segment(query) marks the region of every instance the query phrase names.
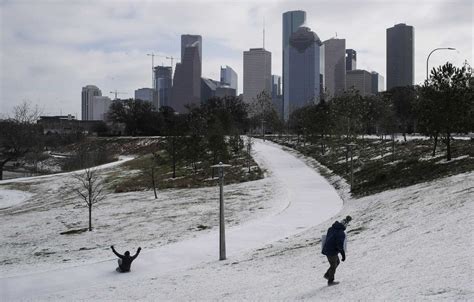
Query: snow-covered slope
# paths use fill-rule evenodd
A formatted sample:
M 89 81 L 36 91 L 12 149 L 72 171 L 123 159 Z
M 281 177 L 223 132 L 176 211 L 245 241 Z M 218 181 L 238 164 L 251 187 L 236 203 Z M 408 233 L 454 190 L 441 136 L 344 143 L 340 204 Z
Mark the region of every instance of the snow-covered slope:
M 247 245 L 250 250 L 232 254 L 227 261 L 208 260 L 190 265 L 181 265 L 192 262 L 195 247 L 187 251 L 179 250 L 179 261 L 173 269 L 163 263 L 155 263 L 150 267 L 145 254 L 135 262 L 131 274 L 115 274 L 111 269 L 104 271 L 96 283 L 83 286 L 79 284 L 36 294 L 33 299 L 48 300 L 176 300 L 313 300 L 317 301 L 444 300 L 474 300 L 473 263 L 474 173 L 467 173 L 401 189 L 393 190 L 358 199 L 349 199 L 346 184 L 336 177 L 331 182 L 338 187 L 345 200 L 343 210 L 329 220 L 318 220 L 318 214 L 327 210 L 320 208 L 307 209 L 308 215 L 315 218 L 311 227 L 283 233 L 280 240 L 259 246 Z M 347 231 L 349 241 L 346 261 L 339 266 L 335 278 L 342 283 L 333 287 L 327 287 L 322 276 L 328 266 L 325 257 L 320 254 L 320 237 L 333 222 L 349 213 L 354 219 Z M 273 171 L 272 177 L 286 177 L 284 182 L 277 182 L 274 198 L 294 195 L 284 192 L 288 183 L 303 181 L 308 175 L 280 173 Z M 275 158 L 276 150 L 264 149 L 273 146 L 269 143 L 256 145 L 263 148 L 260 153 L 262 163 L 271 166 L 267 160 Z M 307 190 L 325 188 L 321 185 L 304 186 L 297 194 L 305 198 L 317 198 L 322 195 Z M 5 286 L 16 286 L 8 278 L 0 279 L 0 292 L 5 293 Z M 278 160 L 280 167 L 292 168 L 296 164 L 283 157 Z M 93 276 L 105 266 L 99 263 L 90 271 Z M 297 221 L 298 217 L 276 221 L 282 225 L 290 221 Z M 60 275 L 76 278 L 65 269 Z M 318 166 L 314 161 L 305 159 L 309 165 Z M 262 218 L 273 215 L 270 210 Z M 250 228 L 247 234 L 254 234 Z

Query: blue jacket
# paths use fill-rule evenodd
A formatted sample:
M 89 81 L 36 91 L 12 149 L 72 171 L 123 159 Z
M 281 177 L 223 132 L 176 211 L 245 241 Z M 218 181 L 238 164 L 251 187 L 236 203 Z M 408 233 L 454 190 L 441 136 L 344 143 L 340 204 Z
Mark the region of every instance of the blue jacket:
M 340 253 L 345 258 L 344 245 L 345 236 L 344 230 L 346 229 L 344 225 L 337 221 L 327 230 L 326 240 L 323 248 L 322 253 L 327 256 L 334 256 Z

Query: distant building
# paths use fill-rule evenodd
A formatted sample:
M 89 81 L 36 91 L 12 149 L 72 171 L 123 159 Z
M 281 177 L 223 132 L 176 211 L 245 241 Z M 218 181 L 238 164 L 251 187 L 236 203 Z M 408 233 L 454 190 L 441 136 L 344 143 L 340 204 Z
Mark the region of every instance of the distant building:
M 323 42 L 324 46 L 325 56 L 325 91 L 328 95 L 330 97 L 336 96 L 342 94 L 346 88 L 346 46 L 345 39 L 332 38 Z
M 164 106 L 171 106 L 171 100 L 172 78 L 172 67 L 164 66 L 157 66 L 154 68 L 155 76 L 155 87 L 157 94 L 158 108 Z
M 248 51 L 244 51 L 243 57 L 244 63 L 243 95 L 243 101 L 250 104 L 261 92 L 266 91 L 269 95 L 271 92 L 271 52 L 268 51 L 262 48 L 252 48 Z
M 155 109 L 159 109 L 158 96 L 157 91 L 153 89 L 149 88 L 142 88 L 135 90 L 135 99 L 145 101 L 152 103 L 155 108 Z
M 226 67 L 221 67 L 220 78 L 221 85 L 225 85 L 235 90 L 236 92 L 238 89 L 238 77 L 236 72 L 230 67 L 228 66 L 224 66 Z
M 216 88 L 215 95 L 217 97 L 223 98 L 226 97 L 236 97 L 236 91 L 235 89 L 225 85 L 221 85 Z
M 411 86 L 414 84 L 414 27 L 403 24 L 398 24 L 386 30 L 386 66 L 387 86 L 387 90 L 394 88 L 392 87 Z
M 324 84 L 324 48 L 323 44 L 317 35 L 307 27 L 300 27 L 297 31 L 292 34 L 290 38 L 290 49 L 289 64 L 290 68 L 289 77 L 289 115 L 296 109 L 306 105 L 319 103 L 322 95 Z M 284 119 L 289 119 L 289 116 Z
M 112 101 L 109 97 L 103 96 L 94 96 L 92 99 L 92 118 L 88 120 L 90 120 L 99 121 L 97 120 L 106 121 L 108 120 L 108 112 L 112 103 Z
M 357 54 L 355 50 L 351 49 L 346 49 L 346 71 L 355 70 L 357 69 Z
M 281 77 L 277 75 L 272 75 L 272 88 L 271 92 L 272 98 L 276 98 L 276 97 L 281 95 L 282 94 L 282 90 Z
M 208 78 L 201 78 L 201 98 L 202 102 L 204 102 L 213 97 L 215 97 L 216 93 L 216 89 L 218 88 L 219 84 L 219 82 Z
M 184 113 L 188 110 L 184 107 L 188 104 L 195 104 L 199 105 L 201 100 L 201 36 L 182 35 L 182 46 L 184 50 L 182 48 L 182 59 L 181 63 L 177 63 L 173 82 L 171 107 L 178 113 Z M 189 44 L 187 43 L 191 40 L 190 36 L 197 40 Z
M 349 91 L 349 89 L 354 89 L 359 91 L 360 95 L 364 96 L 368 95 L 373 94 L 372 83 L 372 74 L 365 70 L 353 70 L 347 71 L 346 82 L 346 87 Z
M 103 121 L 99 120 L 77 120 L 73 115 L 69 115 L 65 116 L 40 116 L 37 122 L 43 129 L 43 133 L 47 135 L 56 134 L 70 134 L 75 133 L 92 134 L 96 134 L 102 130 L 106 129 L 106 125 Z
M 82 107 L 81 105 L 82 120 L 93 120 L 93 97 L 98 96 L 102 96 L 101 90 L 96 86 L 92 85 L 88 85 L 82 88 Z
M 190 47 L 195 46 L 198 48 L 199 60 L 200 64 L 202 64 L 202 37 L 199 35 L 191 35 L 187 34 L 185 35 L 181 35 L 181 62 L 185 61 L 184 60 L 185 51 L 186 47 Z
M 373 94 L 377 94 L 377 93 L 385 90 L 384 79 L 380 74 L 374 71 L 372 73 L 371 71 L 372 83 L 372 92 Z
M 283 101 L 282 103 L 285 121 L 289 116 L 289 104 L 290 100 L 289 96 L 290 92 L 289 90 L 290 72 L 289 58 L 290 54 L 290 36 L 300 28 L 305 23 L 306 19 L 306 12 L 301 10 L 297 10 L 293 11 L 289 11 L 282 14 L 282 52 L 282 87 Z

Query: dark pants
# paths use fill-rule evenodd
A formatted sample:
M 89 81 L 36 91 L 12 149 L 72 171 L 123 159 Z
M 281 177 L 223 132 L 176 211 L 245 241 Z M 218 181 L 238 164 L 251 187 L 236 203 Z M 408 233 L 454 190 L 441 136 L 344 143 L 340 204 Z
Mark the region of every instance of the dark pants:
M 336 269 L 338 266 L 340 262 L 338 255 L 333 255 L 335 256 L 327 256 L 328 261 L 330 265 L 329 269 L 327 271 L 324 276 L 328 279 L 329 282 L 333 282 L 334 280 Z
M 121 265 L 122 265 L 122 259 L 118 259 L 118 267 L 116 269 L 117 272 L 123 272 Z

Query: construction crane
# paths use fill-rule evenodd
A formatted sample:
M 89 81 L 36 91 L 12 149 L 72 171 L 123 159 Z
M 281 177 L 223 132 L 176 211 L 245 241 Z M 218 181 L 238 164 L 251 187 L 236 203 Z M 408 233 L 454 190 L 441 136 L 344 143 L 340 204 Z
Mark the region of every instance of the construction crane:
M 111 91 L 110 94 L 114 94 L 114 100 L 117 100 L 117 95 L 120 94 L 128 94 L 125 92 L 120 92 L 116 90 L 115 91 Z

